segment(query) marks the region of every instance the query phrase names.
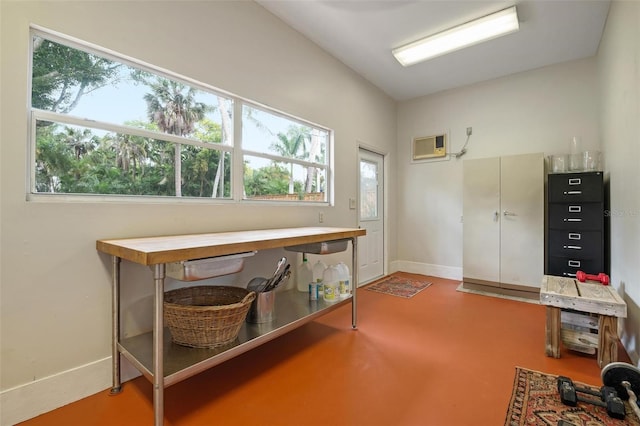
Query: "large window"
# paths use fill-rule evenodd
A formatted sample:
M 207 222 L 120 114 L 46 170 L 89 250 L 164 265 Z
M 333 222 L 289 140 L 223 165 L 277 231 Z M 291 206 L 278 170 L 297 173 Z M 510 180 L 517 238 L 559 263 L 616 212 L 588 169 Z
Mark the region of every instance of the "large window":
M 119 196 L 146 196 L 285 201 L 327 202 L 330 130 L 217 91 L 209 86 L 172 74 L 44 32 L 33 30 L 32 35 L 31 107 L 31 192 L 41 194 L 93 194 Z M 242 167 L 236 166 L 235 158 L 241 158 Z

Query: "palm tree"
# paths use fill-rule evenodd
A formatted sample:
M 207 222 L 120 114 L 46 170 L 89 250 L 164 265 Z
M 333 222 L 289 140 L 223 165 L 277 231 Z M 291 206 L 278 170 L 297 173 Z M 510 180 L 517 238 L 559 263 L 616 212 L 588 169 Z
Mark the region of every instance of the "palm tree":
M 162 78 L 158 78 L 156 82 L 149 84 L 152 92 L 145 94 L 144 98 L 147 103 L 147 111 L 150 121 L 158 125 L 160 130 L 167 133 L 184 137 L 188 136 L 194 131 L 196 122 L 204 118 L 210 107 L 204 103 L 195 101 L 196 89 L 174 81 Z M 175 144 L 175 196 L 181 196 L 181 186 L 182 182 L 181 173 L 181 144 Z
M 222 133 L 222 144 L 226 145 L 230 144 L 230 140 L 232 137 L 232 128 L 230 110 L 227 99 L 219 96 L 218 99 L 220 115 L 221 115 Z M 212 198 L 219 196 L 224 197 L 224 175 L 225 151 L 219 151 L 219 161 L 213 186 L 212 194 Z
M 144 161 L 147 157 L 147 146 L 146 139 L 141 137 L 124 134 L 118 134 L 114 135 L 108 135 L 107 142 L 115 152 L 116 156 L 116 166 L 124 172 L 130 172 L 134 180 L 139 165 L 144 172 Z
M 82 130 L 71 127 L 65 127 L 64 136 L 64 140 L 67 145 L 73 149 L 77 161 L 83 156 L 95 148 L 97 144 L 97 138 L 95 137 L 90 129 L 86 129 Z
M 300 150 L 305 150 L 305 142 L 309 135 L 308 129 L 300 127 L 293 126 L 288 129 L 287 135 L 281 132 L 277 134 L 278 141 L 272 145 L 272 148 L 282 156 L 289 158 L 298 158 L 298 154 Z M 289 194 L 294 193 L 294 184 L 293 163 L 289 163 L 290 170 L 289 183 Z

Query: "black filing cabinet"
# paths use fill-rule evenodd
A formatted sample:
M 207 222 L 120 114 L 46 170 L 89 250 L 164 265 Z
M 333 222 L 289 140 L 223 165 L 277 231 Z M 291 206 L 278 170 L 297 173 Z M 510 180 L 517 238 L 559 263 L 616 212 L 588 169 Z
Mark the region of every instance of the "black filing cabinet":
M 602 172 L 582 172 L 576 173 L 548 174 L 547 215 L 547 275 L 575 277 L 576 271 L 580 270 L 590 274 L 605 272 L 604 185 Z

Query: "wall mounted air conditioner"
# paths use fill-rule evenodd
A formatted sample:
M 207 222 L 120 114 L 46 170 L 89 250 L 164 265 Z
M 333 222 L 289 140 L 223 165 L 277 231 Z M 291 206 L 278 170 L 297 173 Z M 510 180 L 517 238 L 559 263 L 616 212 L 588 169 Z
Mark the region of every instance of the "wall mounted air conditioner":
M 447 138 L 446 134 L 442 134 L 426 137 L 417 137 L 413 139 L 412 156 L 413 160 L 420 160 L 436 158 L 441 158 L 446 156 L 446 150 Z

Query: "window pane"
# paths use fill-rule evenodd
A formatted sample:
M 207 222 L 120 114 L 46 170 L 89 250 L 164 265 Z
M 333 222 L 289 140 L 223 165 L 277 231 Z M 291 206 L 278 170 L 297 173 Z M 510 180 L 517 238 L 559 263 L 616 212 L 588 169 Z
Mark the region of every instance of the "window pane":
M 301 122 L 255 108 L 247 105 L 243 105 L 243 120 L 242 141 L 243 149 L 288 158 L 293 158 L 326 165 L 328 134 L 326 130 L 316 128 Z
M 41 193 L 79 193 L 133 195 L 175 196 L 175 144 L 143 137 L 39 120 L 36 125 L 36 156 L 35 160 L 36 174 L 35 191 Z M 217 198 L 230 196 L 230 154 L 190 145 L 181 145 L 182 194 L 188 197 L 213 197 L 215 187 Z M 220 176 L 216 176 L 219 165 L 225 171 Z
M 326 202 L 325 186 L 326 182 L 326 168 L 306 167 L 292 163 L 277 162 L 254 156 L 245 156 L 245 175 L 244 180 L 245 198 L 256 200 Z
M 34 35 L 33 42 L 32 94 L 32 107 L 40 109 L 120 125 L 125 125 L 152 130 L 213 143 L 232 145 L 233 101 L 204 90 L 109 59 L 48 40 Z
M 378 218 L 378 196 L 377 167 L 376 163 L 361 160 L 360 163 L 360 192 L 361 196 L 360 203 L 360 217 L 362 220 Z

